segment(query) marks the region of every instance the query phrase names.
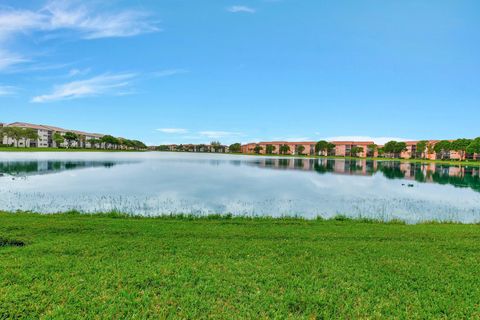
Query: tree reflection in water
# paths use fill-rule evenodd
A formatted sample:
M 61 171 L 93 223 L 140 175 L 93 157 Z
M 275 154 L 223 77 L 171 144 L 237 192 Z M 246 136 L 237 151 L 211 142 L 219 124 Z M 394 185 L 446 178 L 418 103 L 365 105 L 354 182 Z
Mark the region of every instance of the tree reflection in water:
M 467 187 L 480 192 L 480 168 L 476 167 L 456 165 L 450 165 L 430 163 L 414 163 L 394 161 L 389 161 L 337 159 L 303 159 L 261 158 L 254 161 L 245 161 L 246 164 L 265 168 L 289 170 L 293 170 L 314 171 L 320 174 L 324 174 L 329 173 L 333 174 L 371 176 L 375 174 L 380 173 L 388 179 L 401 179 L 412 180 L 421 183 L 429 183 L 448 184 L 457 187 Z

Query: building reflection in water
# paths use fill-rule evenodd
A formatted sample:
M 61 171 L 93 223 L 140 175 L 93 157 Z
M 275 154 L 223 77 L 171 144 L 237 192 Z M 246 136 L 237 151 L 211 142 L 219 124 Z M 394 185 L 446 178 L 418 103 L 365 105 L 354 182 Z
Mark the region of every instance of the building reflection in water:
M 0 176 L 29 176 L 54 173 L 70 170 L 74 170 L 99 167 L 108 168 L 115 166 L 119 162 L 107 161 L 54 161 L 47 160 L 43 161 L 8 161 L 0 162 Z
M 314 171 L 320 174 L 324 174 L 328 173 L 335 174 L 363 176 L 372 176 L 377 173 L 382 173 L 387 179 L 402 179 L 425 183 L 449 184 L 458 187 L 468 187 L 480 192 L 480 167 L 438 164 L 432 163 L 414 163 L 394 161 L 382 161 L 357 159 L 314 159 L 260 158 L 253 161 L 246 161 L 245 164 L 256 166 L 262 168 L 268 168 L 282 170 L 293 170 Z

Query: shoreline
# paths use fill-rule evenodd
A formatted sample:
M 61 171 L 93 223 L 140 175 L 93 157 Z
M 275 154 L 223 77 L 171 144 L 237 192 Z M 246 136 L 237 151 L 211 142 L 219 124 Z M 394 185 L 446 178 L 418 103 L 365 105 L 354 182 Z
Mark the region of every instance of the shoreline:
M 146 152 L 146 150 L 123 150 L 103 149 L 80 149 L 72 148 L 68 149 L 58 148 L 26 148 L 18 147 L 20 148 L 10 147 L 0 147 L 0 153 L 28 152 L 32 153 L 41 152 Z
M 62 212 L 43 213 L 30 211 L 0 211 L 0 216 L 15 216 L 24 217 L 29 216 L 50 218 L 61 217 L 67 217 L 94 218 L 92 219 L 101 218 L 127 220 L 150 220 L 154 221 L 158 220 L 173 221 L 196 221 L 200 222 L 205 221 L 245 222 L 250 221 L 255 222 L 270 222 L 273 224 L 287 222 L 310 223 L 338 223 L 343 222 L 357 224 L 399 225 L 411 226 L 420 225 L 460 225 L 471 226 L 480 225 L 480 221 L 468 223 L 450 220 L 439 221 L 433 220 L 426 220 L 412 223 L 399 219 L 384 220 L 380 219 L 364 217 L 350 217 L 346 215 L 336 215 L 332 217 L 326 218 L 319 216 L 312 218 L 307 218 L 299 216 L 283 216 L 279 217 L 269 216 L 256 216 L 225 214 L 210 214 L 204 215 L 182 214 L 168 214 L 152 215 L 148 216 L 124 213 L 116 211 L 88 213 L 74 210 Z
M 225 155 L 250 156 L 255 157 L 281 158 L 304 159 L 315 159 L 348 160 L 387 161 L 395 161 L 405 163 L 436 164 L 440 164 L 456 166 L 471 166 L 480 167 L 480 161 L 468 161 L 446 160 L 413 159 L 393 158 L 368 157 L 364 158 L 356 157 L 328 156 L 295 155 L 268 154 L 236 153 L 192 152 L 170 151 L 142 150 L 114 150 L 92 149 L 68 149 L 46 148 L 24 148 L 0 147 L 0 153 L 20 152 L 28 152 L 32 153 L 39 152 L 72 152 L 70 153 L 78 152 L 85 153 L 92 152 L 96 153 L 103 152 L 109 152 L 118 153 L 125 152 L 129 153 L 142 152 L 168 153 L 191 154 L 202 154 Z

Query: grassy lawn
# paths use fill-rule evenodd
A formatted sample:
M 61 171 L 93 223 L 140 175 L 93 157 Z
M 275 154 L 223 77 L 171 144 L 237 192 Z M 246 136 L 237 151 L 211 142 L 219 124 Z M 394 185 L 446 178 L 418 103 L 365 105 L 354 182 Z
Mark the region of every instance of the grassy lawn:
M 141 152 L 143 151 L 134 150 L 136 151 L 130 150 L 121 150 L 101 149 L 90 149 L 72 148 L 66 149 L 68 148 L 33 148 L 27 147 L 29 148 L 17 147 L 0 147 L 0 152 Z
M 291 219 L 194 219 L 163 218 L 157 219 L 123 218 L 103 216 L 10 214 L 0 212 L 0 319 L 15 318 L 177 318 L 215 318 L 219 319 L 258 318 L 418 318 L 480 318 L 480 225 L 434 224 L 408 225 L 336 220 L 320 221 L 307 221 Z

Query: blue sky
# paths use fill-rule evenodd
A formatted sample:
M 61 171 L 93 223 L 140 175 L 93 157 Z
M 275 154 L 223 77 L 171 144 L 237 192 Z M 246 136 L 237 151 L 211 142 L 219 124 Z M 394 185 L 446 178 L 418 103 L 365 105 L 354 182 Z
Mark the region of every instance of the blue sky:
M 446 0 L 351 1 L 291 0 L 198 1 L 192 0 L 81 1 L 2 1 L 0 5 L 0 122 L 25 121 L 141 139 L 150 144 L 222 141 L 226 143 L 276 139 L 297 140 L 314 140 L 343 137 L 373 138 L 379 142 L 391 137 L 409 139 L 471 137 L 480 136 L 480 1 Z

